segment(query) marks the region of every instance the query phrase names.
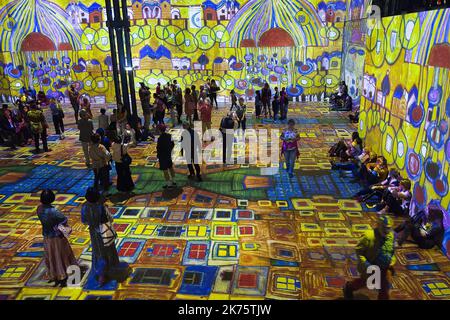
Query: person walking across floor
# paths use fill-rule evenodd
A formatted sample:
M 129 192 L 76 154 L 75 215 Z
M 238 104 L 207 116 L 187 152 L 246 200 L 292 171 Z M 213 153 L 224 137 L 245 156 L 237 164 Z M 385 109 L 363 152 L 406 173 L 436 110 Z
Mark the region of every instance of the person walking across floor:
M 278 87 L 275 87 L 274 90 L 273 100 L 272 103 L 273 119 L 274 121 L 276 120 L 280 110 L 280 96 L 279 92 Z
M 104 129 L 105 133 L 108 129 L 110 125 L 110 121 L 109 117 L 106 113 L 106 109 L 102 108 L 100 110 L 100 114 L 98 117 L 98 128 Z
M 194 99 L 194 106 L 193 121 L 199 121 L 198 107 L 199 97 L 199 91 L 197 90 L 195 85 L 192 85 L 191 88 L 191 92 Z
M 93 119 L 93 116 L 91 108 L 91 104 L 90 100 L 88 96 L 84 96 L 81 101 L 80 106 L 82 110 L 86 110 L 90 119 Z
M 49 105 L 52 114 L 52 118 L 55 129 L 55 133 L 60 136 L 61 141 L 65 138 L 64 133 L 64 125 L 63 121 L 64 117 L 64 113 L 62 108 L 60 104 L 56 100 L 52 98 Z
M 166 125 L 161 124 L 156 127 L 160 133 L 157 143 L 157 157 L 159 161 L 160 170 L 162 170 L 165 178 L 166 184 L 163 188 L 169 188 L 176 187 L 176 182 L 174 181 L 175 177 L 175 172 L 173 168 L 172 155 L 172 151 L 174 147 L 174 143 L 170 134 L 166 132 Z
M 201 169 L 200 165 L 202 160 L 201 151 L 201 142 L 200 138 L 189 123 L 185 122 L 183 125 L 184 133 L 183 131 L 182 139 L 183 153 L 188 166 L 189 174 L 188 178 L 192 180 L 195 176 L 198 182 L 202 181 L 201 173 Z
M 295 122 L 292 118 L 288 122 L 288 129 L 284 130 L 280 138 L 282 141 L 282 149 L 281 153 L 284 158 L 286 166 L 286 170 L 288 173 L 290 178 L 294 178 L 294 169 L 296 160 L 299 155 L 299 148 L 298 144 L 299 144 L 300 137 L 295 127 Z
M 81 142 L 83 153 L 84 153 L 85 161 L 86 166 L 89 168 L 91 164 L 89 153 L 89 146 L 91 142 L 91 135 L 93 134 L 94 128 L 93 123 L 91 119 L 89 119 L 88 114 L 83 108 L 80 112 L 80 120 L 78 121 L 79 137 L 79 141 Z
M 231 111 L 226 116 L 222 118 L 220 125 L 220 130 L 222 134 L 222 148 L 223 164 L 229 164 L 234 163 L 234 159 L 232 159 L 232 153 L 234 138 L 234 124 L 235 126 Z
M 100 134 L 96 133 L 91 136 L 91 145 L 89 149 L 89 155 L 92 162 L 92 168 L 94 172 L 94 188 L 98 190 L 100 185 L 105 193 L 107 192 L 110 186 L 109 175 L 109 163 L 111 159 L 111 154 L 107 150 L 101 143 L 101 139 Z
M 380 216 L 378 220 L 378 224 L 376 228 L 367 231 L 360 240 L 356 247 L 356 254 L 358 258 L 358 270 L 360 274 L 360 278 L 346 283 L 343 290 L 345 299 L 353 299 L 354 292 L 367 286 L 367 281 L 370 274 L 368 267 L 373 266 L 378 267 L 380 272 L 380 289 L 378 295 L 378 300 L 388 300 L 389 296 L 390 276 L 395 274 L 394 265 L 396 261 L 394 253 L 394 241 L 393 222 L 391 218 L 387 216 Z
M 185 112 L 187 120 L 188 121 L 190 126 L 192 126 L 193 122 L 193 118 L 195 106 L 195 99 L 191 92 L 191 90 L 190 88 L 186 88 L 185 90 L 185 94 L 184 98 L 185 102 Z
M 44 189 L 40 195 L 40 204 L 37 209 L 37 215 L 42 225 L 42 230 L 44 246 L 44 260 L 46 268 L 46 275 L 49 283 L 54 282 L 54 287 L 59 286 L 63 287 L 67 286 L 67 279 L 68 277 L 67 270 L 69 266 L 78 265 L 77 261 L 66 237 L 70 233 L 70 229 L 67 225 L 68 219 L 56 208 L 52 204 L 55 200 L 55 195 L 51 189 Z
M 177 114 L 177 125 L 181 125 L 181 117 L 183 113 L 183 96 L 181 87 L 178 85 L 176 79 L 175 81 L 174 79 L 172 88 L 173 94 L 173 103 L 175 107 Z
M 265 83 L 265 84 L 261 92 L 261 99 L 263 110 L 264 116 L 266 119 L 268 114 L 270 119 L 272 117 L 271 112 L 270 104 L 271 100 L 271 91 L 268 83 Z
M 288 111 L 289 101 L 285 86 L 283 87 L 280 93 L 280 120 L 286 120 Z
M 209 98 L 205 98 L 207 99 L 200 99 L 198 110 L 200 111 L 200 117 L 202 124 L 202 131 L 203 141 L 205 141 L 205 133 L 206 131 L 211 129 L 211 119 L 212 107 L 211 102 Z
M 217 94 L 220 89 L 215 80 L 211 80 L 209 90 L 209 97 L 211 101 L 212 106 L 216 105 L 216 109 L 218 109 Z
M 131 269 L 128 264 L 124 262 L 120 262 L 115 244 L 117 236 L 112 223 L 114 219 L 105 204 L 98 190 L 92 187 L 87 189 L 85 196 L 86 201 L 83 205 L 81 211 L 81 222 L 89 227 L 89 231 L 92 249 L 92 271 L 96 280 L 98 281 L 98 286 L 101 287 L 111 280 L 115 280 L 118 282 L 124 282 L 131 272 Z
M 68 91 L 69 99 L 71 103 L 73 110 L 74 108 L 74 113 L 76 124 L 78 124 L 79 117 L 79 111 L 80 107 L 79 102 L 79 98 L 80 94 L 79 93 L 76 89 L 75 84 L 71 84 L 70 87 L 70 89 Z
M 117 175 L 117 190 L 122 193 L 131 193 L 135 186 L 133 181 L 130 167 L 132 160 L 131 156 L 128 153 L 129 149 L 134 145 L 132 141 L 126 143 L 118 137 L 116 137 L 111 147 L 112 158 L 114 162 Z
M 32 103 L 30 107 L 30 111 L 28 111 L 27 116 L 30 122 L 31 131 L 34 138 L 35 146 L 35 152 L 38 153 L 40 152 L 39 139 L 43 140 L 42 141 L 43 147 L 44 152 L 49 152 L 47 144 L 47 131 L 48 125 L 45 119 L 43 112 L 39 109 L 35 103 Z
M 139 95 L 144 118 L 144 129 L 148 131 L 149 130 L 152 114 L 150 104 L 151 93 L 149 88 L 144 84 L 146 83 L 141 82 L 140 84 L 141 88 L 139 90 Z
M 236 111 L 235 112 L 238 124 L 238 129 L 242 129 L 243 132 L 245 132 L 246 128 L 246 110 L 247 108 L 245 104 L 244 98 L 240 97 L 239 100 L 239 104 L 235 106 Z

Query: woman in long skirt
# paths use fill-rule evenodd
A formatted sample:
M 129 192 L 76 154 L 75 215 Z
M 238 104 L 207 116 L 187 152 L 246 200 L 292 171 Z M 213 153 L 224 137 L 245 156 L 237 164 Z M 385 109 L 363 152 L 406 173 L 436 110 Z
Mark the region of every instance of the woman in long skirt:
M 127 143 L 123 143 L 119 137 L 116 137 L 111 147 L 112 158 L 115 164 L 117 175 L 117 191 L 124 193 L 131 193 L 134 188 L 134 183 L 132 179 L 131 172 L 129 164 L 123 161 L 123 156 L 128 155 L 129 148 L 133 146 L 133 142 Z
M 59 210 L 52 206 L 55 199 L 55 195 L 50 189 L 46 189 L 41 192 L 40 199 L 42 204 L 38 207 L 37 212 L 38 217 L 42 225 L 42 230 L 44 241 L 44 259 L 47 270 L 48 283 L 55 282 L 55 287 L 58 286 L 65 287 L 67 284 L 67 268 L 72 265 L 78 265 L 78 263 L 74 256 L 73 252 L 67 239 L 58 228 L 58 225 L 67 225 L 67 218 Z
M 127 263 L 120 262 L 115 244 L 115 236 L 111 236 L 112 232 L 105 232 L 104 224 L 109 225 L 109 228 L 112 229 L 112 217 L 101 199 L 100 193 L 95 188 L 88 188 L 85 196 L 86 200 L 82 207 L 81 214 L 81 222 L 89 226 L 92 250 L 92 269 L 100 287 L 111 280 L 116 280 L 120 282 L 124 281 L 130 273 L 130 269 Z
M 160 170 L 162 170 L 167 184 L 162 188 L 169 188 L 176 187 L 176 182 L 174 181 L 175 177 L 175 172 L 173 168 L 172 155 L 172 151 L 174 147 L 174 143 L 170 134 L 166 132 L 166 125 L 161 124 L 156 127 L 160 133 L 157 143 L 157 155 L 159 162 Z

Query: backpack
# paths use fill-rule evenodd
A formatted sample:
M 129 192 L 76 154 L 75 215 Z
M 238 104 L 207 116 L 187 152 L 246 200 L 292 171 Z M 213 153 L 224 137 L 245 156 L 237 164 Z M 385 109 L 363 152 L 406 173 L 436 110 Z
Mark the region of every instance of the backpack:
M 238 117 L 241 121 L 244 115 L 244 108 L 246 107 L 238 106 L 236 112 L 237 117 Z

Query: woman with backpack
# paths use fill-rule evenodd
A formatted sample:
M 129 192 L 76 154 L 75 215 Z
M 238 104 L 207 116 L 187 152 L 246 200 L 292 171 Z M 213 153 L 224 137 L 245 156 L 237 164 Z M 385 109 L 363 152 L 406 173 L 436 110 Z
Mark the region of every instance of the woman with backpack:
M 99 191 L 94 188 L 88 188 L 85 195 L 86 201 L 83 205 L 81 211 L 81 219 L 82 223 L 88 225 L 90 235 L 92 250 L 92 271 L 100 287 L 111 280 L 115 280 L 119 282 L 123 282 L 131 272 L 130 268 L 127 263 L 120 262 L 115 244 L 115 240 L 117 235 L 112 224 L 113 220 L 112 216 L 102 200 Z
M 65 287 L 67 284 L 67 268 L 72 265 L 78 265 L 76 258 L 75 258 L 72 250 L 64 232 L 68 231 L 67 224 L 67 217 L 62 214 L 59 210 L 55 208 L 52 204 L 55 200 L 55 195 L 52 190 L 46 189 L 41 192 L 40 199 L 41 205 L 38 207 L 37 212 L 38 217 L 42 225 L 42 230 L 44 246 L 44 260 L 47 271 L 48 282 L 55 282 L 55 287 L 58 286 Z

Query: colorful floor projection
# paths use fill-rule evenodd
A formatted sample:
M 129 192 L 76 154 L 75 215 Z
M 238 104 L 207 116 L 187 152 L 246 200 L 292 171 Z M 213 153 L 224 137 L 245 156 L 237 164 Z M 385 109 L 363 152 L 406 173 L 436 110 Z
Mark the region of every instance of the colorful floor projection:
M 357 277 L 354 247 L 362 233 L 376 222 L 376 213 L 350 198 L 361 188 L 344 172 L 332 171 L 327 153 L 330 146 L 357 130 L 368 145 L 413 182 L 413 207 L 418 210 L 431 203 L 441 206 L 445 213 L 446 233 L 442 249 L 420 250 L 410 242 L 397 250 L 397 275 L 393 278 L 391 299 L 450 299 L 450 217 L 449 213 L 450 107 L 450 10 L 439 10 L 367 20 L 368 0 L 127 0 L 135 83 L 144 82 L 154 91 L 156 84 L 176 80 L 184 88 L 193 84 L 199 87 L 210 77 L 220 84 L 219 104 L 226 105 L 231 89 L 253 102 L 254 93 L 267 81 L 271 87 L 286 87 L 291 101 L 289 116 L 296 120 L 301 136 L 301 153 L 293 181 L 283 170 L 263 165 L 204 165 L 204 181 L 200 183 L 188 180 L 185 166 L 176 166 L 178 193 L 164 190 L 164 178 L 157 165 L 156 143 L 143 143 L 131 151 L 136 196 L 126 201 L 115 193 L 109 202 L 119 236 L 117 246 L 121 259 L 131 264 L 133 272 L 126 282 L 99 287 L 89 272 L 91 255 L 89 233 L 79 219 L 85 189 L 93 183 L 93 173 L 86 169 L 66 91 L 71 82 L 92 100 L 95 116 L 100 106 L 107 106 L 110 114 L 115 97 L 105 5 L 104 0 L 0 0 L 0 102 L 10 102 L 19 95 L 23 86 L 45 91 L 48 96 L 65 97 L 67 137 L 64 141 L 53 135 L 49 137 L 50 153 L 34 155 L 30 146 L 12 152 L 0 147 L 0 299 L 341 299 L 344 281 Z M 68 216 L 74 231 L 69 240 L 79 261 L 86 266 L 79 286 L 74 288 L 53 288 L 43 278 L 43 241 L 36 213 L 39 191 L 45 187 L 57 191 L 56 205 Z M 359 125 L 349 124 L 346 114 L 330 112 L 324 98 L 336 90 L 340 78 L 346 81 L 355 107 L 361 106 Z M 251 101 L 248 110 L 248 130 L 284 127 L 281 123 L 254 119 Z M 234 155 L 246 154 L 249 150 L 235 142 Z M 213 126 L 217 126 L 224 113 L 223 109 L 213 114 Z M 376 298 L 376 293 L 367 291 L 357 298 Z M 181 132 L 175 128 L 171 133 L 177 137 Z
M 156 164 L 154 143 L 141 144 L 131 152 L 134 159 L 132 170 L 136 185 L 136 196 L 125 201 L 113 195 L 108 203 L 115 217 L 114 225 L 119 235 L 117 246 L 121 259 L 131 264 L 133 272 L 126 282 L 119 284 L 112 282 L 100 288 L 88 272 L 83 275 L 80 286 L 73 288 L 52 288 L 43 278 L 43 242 L 40 223 L 35 215 L 39 189 L 50 188 L 57 191 L 56 205 L 68 216 L 74 231 L 70 239 L 71 246 L 80 262 L 88 267 L 91 259 L 89 233 L 80 220 L 80 209 L 86 187 L 92 184 L 92 173 L 85 168 L 81 147 L 75 130 L 69 129 L 66 140 L 60 141 L 57 136 L 50 136 L 51 153 L 34 155 L 28 146 L 13 152 L 0 150 L 0 299 L 261 299 L 342 299 L 342 287 L 346 280 L 357 276 L 354 247 L 362 232 L 375 223 L 377 214 L 349 198 L 360 188 L 344 173 L 330 170 L 327 154 L 328 147 L 340 139 L 349 137 L 355 128 L 348 124 L 345 115 L 329 111 L 327 106 L 317 103 L 291 106 L 289 113 L 296 121 L 301 133 L 301 155 L 297 165 L 296 177 L 290 181 L 284 169 L 269 175 L 261 175 L 264 166 L 235 165 L 224 168 L 204 166 L 204 183 L 188 182 L 186 167 L 176 167 L 177 184 L 183 188 L 175 195 L 163 190 L 163 177 Z M 438 249 L 420 250 L 410 242 L 397 250 L 397 275 L 393 278 L 392 299 L 450 299 L 450 261 Z M 285 124 L 249 119 L 250 129 L 284 127 Z M 223 114 L 223 109 L 213 116 L 213 126 L 217 125 Z M 376 298 L 376 292 L 360 293 L 359 298 Z M 235 144 L 234 151 L 237 155 L 242 148 Z

